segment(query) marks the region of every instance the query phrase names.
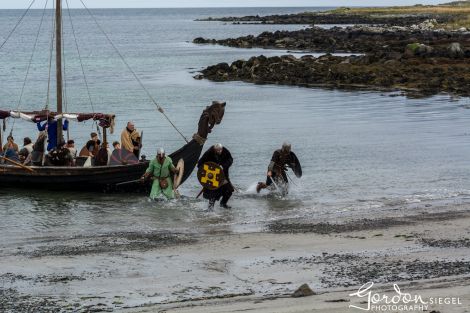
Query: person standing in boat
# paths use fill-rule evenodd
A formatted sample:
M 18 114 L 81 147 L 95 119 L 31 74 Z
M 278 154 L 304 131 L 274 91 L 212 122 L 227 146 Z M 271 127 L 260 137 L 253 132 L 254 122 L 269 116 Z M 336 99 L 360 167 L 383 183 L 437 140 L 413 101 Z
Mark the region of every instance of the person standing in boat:
M 266 182 L 259 182 L 256 188 L 258 193 L 263 189 L 267 188 L 273 185 L 273 180 L 276 186 L 282 186 L 287 193 L 288 182 L 287 171 L 287 167 L 291 168 L 299 179 L 302 175 L 302 171 L 300 163 L 296 155 L 291 150 L 291 144 L 287 142 L 282 144 L 282 148 L 275 151 L 272 156 L 271 161 L 268 167 L 267 176 Z
M 150 161 L 149 166 L 144 174 L 141 178 L 142 182 L 149 178 L 153 180 L 150 196 L 150 198 L 154 200 L 159 198 L 162 195 L 169 199 L 174 199 L 175 197 L 173 186 L 172 174 L 178 173 L 178 170 L 174 166 L 171 158 L 165 155 L 165 150 L 159 147 L 156 158 Z
M 54 117 L 50 115 L 49 114 L 48 119 L 42 126 L 40 122 L 37 123 L 37 130 L 41 132 L 47 129 L 48 139 L 47 151 L 50 151 L 54 149 L 57 145 L 57 122 L 54 118 Z M 69 121 L 65 120 L 63 124 L 63 130 L 66 131 L 68 130 Z
M 209 200 L 209 209 L 213 209 L 215 202 L 221 198 L 220 206 L 224 208 L 230 208 L 227 203 L 231 197 L 234 191 L 234 189 L 229 177 L 229 169 L 233 163 L 233 159 L 231 154 L 229 150 L 220 143 L 217 144 L 208 149 L 201 158 L 198 162 L 198 169 L 202 166 L 207 162 L 211 162 L 215 163 L 221 167 L 224 173 L 225 179 L 221 187 L 215 190 L 211 190 L 203 189 L 203 197 Z
M 126 128 L 122 131 L 121 136 L 121 144 L 122 148 L 132 153 L 134 153 L 137 158 L 139 157 L 141 146 L 141 136 L 139 132 L 135 129 L 135 125 L 131 122 L 128 122 Z

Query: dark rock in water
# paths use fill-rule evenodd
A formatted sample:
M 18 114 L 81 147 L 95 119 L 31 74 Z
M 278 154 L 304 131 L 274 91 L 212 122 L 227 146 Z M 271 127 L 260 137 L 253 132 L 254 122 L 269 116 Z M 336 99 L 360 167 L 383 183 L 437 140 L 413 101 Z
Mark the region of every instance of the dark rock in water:
M 235 47 L 251 47 L 274 48 L 327 52 L 327 54 L 318 58 L 311 56 L 296 57 L 289 55 L 266 58 L 265 56 L 252 57 L 248 60 L 237 60 L 231 64 L 223 63 L 208 67 L 201 71 L 203 77 L 215 81 L 242 81 L 255 83 L 289 85 L 309 87 L 360 88 L 391 91 L 396 90 L 406 91 L 408 97 L 423 97 L 445 92 L 465 96 L 470 95 L 470 73 L 467 68 L 470 58 L 470 43 L 470 33 L 464 32 L 435 31 L 429 28 L 434 27 L 435 21 L 427 21 L 421 24 L 408 27 L 373 27 L 365 26 L 325 29 L 315 27 L 294 31 L 286 31 L 264 32 L 257 36 L 250 36 L 220 40 L 196 38 L 194 43 L 203 43 L 218 44 Z M 329 54 L 334 52 L 357 52 L 364 55 L 340 57 Z M 203 78 L 199 74 L 196 79 Z
M 241 81 L 254 83 L 288 85 L 307 87 L 359 88 L 366 89 L 394 91 L 401 90 L 406 92 L 407 96 L 418 97 L 428 96 L 444 92 L 465 96 L 470 95 L 470 71 L 468 71 L 468 59 L 465 54 L 459 58 L 452 58 L 448 51 L 437 51 L 426 45 L 418 44 L 407 45 L 405 53 L 392 52 L 343 57 L 327 54 L 320 57 L 306 56 L 299 58 L 289 55 L 278 56 L 267 58 L 265 56 L 253 57 L 248 60 L 236 60 L 232 64 L 222 63 L 202 69 L 201 74 L 204 78 L 215 81 Z
M 408 44 L 414 55 L 427 55 L 433 53 L 449 54 L 448 46 L 453 43 L 457 43 L 470 45 L 470 33 L 464 32 L 435 31 L 410 28 L 392 28 L 355 26 L 357 27 L 336 28 L 326 29 L 315 27 L 294 31 L 286 31 L 264 32 L 257 36 L 248 36 L 218 40 L 212 39 L 197 38 L 192 41 L 197 44 L 214 44 L 242 48 L 250 48 L 255 47 L 266 48 L 299 50 L 315 52 L 335 52 L 374 53 L 383 52 L 387 53 L 394 52 L 403 53 Z
M 311 296 L 316 294 L 309 286 L 308 284 L 302 284 L 292 295 L 292 297 L 296 298 L 300 297 L 304 297 Z
M 395 15 L 390 14 L 384 15 L 358 14 L 337 13 L 323 12 L 302 12 L 304 13 L 262 16 L 226 17 L 199 19 L 195 21 L 214 21 L 231 22 L 234 24 L 248 24 L 252 23 L 271 24 L 308 24 L 312 25 L 319 24 L 363 24 L 408 26 L 422 23 L 428 20 L 434 20 L 438 23 L 446 23 L 453 20 L 455 16 L 443 14 L 417 14 Z

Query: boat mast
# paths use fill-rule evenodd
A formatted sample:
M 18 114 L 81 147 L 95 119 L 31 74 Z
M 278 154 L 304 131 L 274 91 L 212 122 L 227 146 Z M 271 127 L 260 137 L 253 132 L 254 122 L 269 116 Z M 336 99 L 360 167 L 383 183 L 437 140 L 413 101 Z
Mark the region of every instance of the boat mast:
M 62 115 L 62 97 L 63 93 L 62 86 L 62 28 L 62 17 L 61 0 L 56 0 L 56 10 L 55 14 L 56 24 L 55 22 L 56 28 L 56 67 L 57 101 L 57 113 Z M 58 146 L 63 139 L 63 133 L 62 131 L 63 127 L 62 123 L 62 119 L 59 119 L 57 123 L 57 144 Z

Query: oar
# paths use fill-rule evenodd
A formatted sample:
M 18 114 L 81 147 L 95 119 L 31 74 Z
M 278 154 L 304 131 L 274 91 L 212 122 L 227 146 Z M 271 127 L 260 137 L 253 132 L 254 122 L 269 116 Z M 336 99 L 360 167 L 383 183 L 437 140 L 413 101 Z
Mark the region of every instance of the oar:
M 116 186 L 127 185 L 127 184 L 131 184 L 143 181 L 140 179 L 137 180 L 130 181 L 119 183 L 117 183 Z
M 275 187 L 276 187 L 277 191 L 281 193 L 281 191 L 277 184 L 272 176 L 270 176 L 271 180 Z
M 199 193 L 196 198 L 197 199 L 200 197 L 204 190 L 204 188 L 202 188 L 202 189 Z
M 12 164 L 16 165 L 16 166 L 29 171 L 32 172 L 36 172 L 31 168 L 15 161 L 3 156 L 1 156 L 1 158 L 8 162 L 12 163 Z

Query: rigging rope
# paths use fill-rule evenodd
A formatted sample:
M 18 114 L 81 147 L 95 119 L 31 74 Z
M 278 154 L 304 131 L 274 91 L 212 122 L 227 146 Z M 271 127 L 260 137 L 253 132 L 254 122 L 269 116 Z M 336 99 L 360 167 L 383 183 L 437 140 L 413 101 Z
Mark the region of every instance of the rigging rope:
M 29 6 L 25 11 L 18 21 L 17 23 L 7 36 L 3 43 L 0 46 L 0 51 L 12 35 L 16 29 L 21 23 L 24 18 L 29 11 L 32 6 L 36 0 L 32 0 L 32 1 Z
M 69 4 L 68 0 L 66 0 L 67 9 L 71 26 L 73 36 L 75 41 L 75 45 L 76 47 L 79 60 L 86 87 L 89 100 L 92 110 L 93 113 L 95 113 L 94 105 L 91 96 L 89 88 L 88 80 L 87 80 L 84 68 L 80 51 L 76 35 L 75 29 L 70 11 Z
M 22 100 L 24 93 L 25 88 L 29 74 L 31 66 L 37 46 L 38 41 L 39 37 L 42 27 L 46 11 L 47 5 L 49 0 L 46 0 L 43 10 L 43 11 L 39 26 L 36 36 L 35 41 L 33 45 L 33 49 L 28 65 L 24 81 L 22 87 L 18 103 L 16 109 L 16 111 L 18 111 L 21 105 Z M 10 132 L 10 135 L 12 135 L 14 128 L 16 120 L 14 118 Z
M 117 48 L 110 38 L 100 25 L 95 17 L 89 9 L 85 4 L 83 0 L 80 1 L 87 12 L 92 18 L 99 29 L 104 35 L 110 44 L 114 49 L 118 55 L 137 81 L 141 87 L 146 93 L 150 100 L 156 105 L 158 110 L 167 120 L 175 130 L 179 133 L 186 143 L 188 143 L 188 140 L 186 138 L 176 126 L 169 118 L 166 114 L 162 107 L 158 104 L 144 85 L 140 79 L 127 62 L 121 53 Z
M 82 58 L 81 55 L 77 38 L 75 28 L 71 14 L 68 0 L 66 0 L 67 10 L 69 17 L 70 22 L 73 36 L 75 44 L 81 69 L 85 84 L 89 101 L 91 106 L 92 112 L 94 115 L 95 111 L 94 104 L 91 95 L 88 80 L 86 76 Z M 94 119 L 93 124 L 95 127 L 100 139 L 102 139 L 102 135 L 101 130 L 96 119 L 95 121 Z

